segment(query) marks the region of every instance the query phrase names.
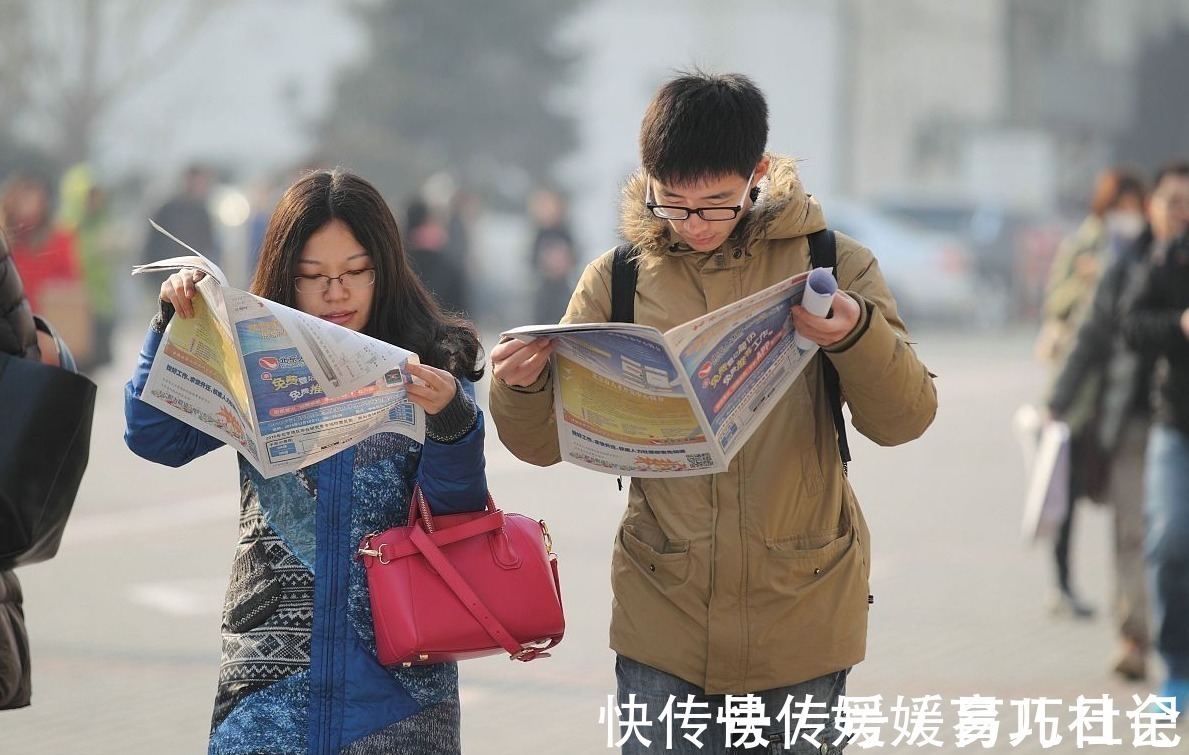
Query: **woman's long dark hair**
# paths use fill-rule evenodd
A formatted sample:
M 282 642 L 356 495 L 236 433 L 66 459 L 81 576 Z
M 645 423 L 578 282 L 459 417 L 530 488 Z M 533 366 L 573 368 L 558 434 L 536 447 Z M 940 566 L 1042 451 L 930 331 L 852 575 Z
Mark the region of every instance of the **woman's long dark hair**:
M 474 327 L 469 321 L 446 314 L 410 267 L 396 221 L 377 189 L 359 176 L 339 170 L 314 172 L 300 179 L 287 190 L 274 211 L 265 234 L 250 292 L 291 307 L 296 307 L 294 279 L 302 250 L 311 236 L 333 220 L 343 221 L 370 256 L 376 271 L 375 289 L 365 334 L 415 352 L 423 362 L 476 382 L 484 373 L 480 341 Z

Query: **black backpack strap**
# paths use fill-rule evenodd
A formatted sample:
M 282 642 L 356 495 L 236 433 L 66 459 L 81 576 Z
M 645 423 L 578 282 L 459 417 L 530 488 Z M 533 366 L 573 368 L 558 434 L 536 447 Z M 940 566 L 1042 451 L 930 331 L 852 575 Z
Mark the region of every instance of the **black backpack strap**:
M 822 355 L 821 360 L 823 376 L 835 428 L 840 456 L 843 463 L 844 473 L 851 458 L 842 406 L 840 379 L 836 369 L 828 357 Z M 835 233 L 829 229 L 823 229 L 808 235 L 811 265 L 812 268 L 824 267 L 830 269 L 836 278 L 837 250 Z
M 620 322 L 629 323 L 634 322 L 634 297 L 637 283 L 638 263 L 635 246 L 629 243 L 618 246 L 614 252 L 612 268 L 611 291 L 611 322 Z
M 638 259 L 635 246 L 626 242 L 615 249 L 612 262 L 611 293 L 611 322 L 619 322 L 630 323 L 634 322 L 634 297 L 636 288 L 638 269 Z M 622 477 L 617 477 L 617 484 L 620 490 L 623 490 Z

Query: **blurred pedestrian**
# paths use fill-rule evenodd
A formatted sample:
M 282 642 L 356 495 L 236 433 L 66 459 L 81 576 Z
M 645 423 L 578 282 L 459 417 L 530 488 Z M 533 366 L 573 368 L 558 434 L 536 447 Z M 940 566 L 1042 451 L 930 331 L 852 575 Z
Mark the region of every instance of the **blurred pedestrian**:
M 63 225 L 75 233 L 84 280 L 92 315 L 92 349 L 88 362 L 79 365 L 81 370 L 86 371 L 108 364 L 112 356 L 112 342 L 117 314 L 116 271 L 122 267 L 119 253 L 110 236 L 111 213 L 109 196 L 106 188 L 97 183 L 89 165 L 79 164 L 66 171 L 61 180 L 59 217 Z
M 7 236 L 12 258 L 21 276 L 31 309 L 51 321 L 80 364 L 90 364 L 93 347 L 92 336 L 93 332 L 92 309 L 87 292 L 75 233 L 55 221 L 53 188 L 49 180 L 39 175 L 17 173 L 11 176 L 0 190 L 0 227 Z
M 412 267 L 443 309 L 450 312 L 465 315 L 469 312 L 469 304 L 462 271 L 451 256 L 448 249 L 449 236 L 447 228 L 425 201 L 419 198 L 413 198 L 406 204 L 406 227 L 407 253 Z
M 1069 425 L 1071 454 L 1068 507 L 1052 544 L 1057 586 L 1052 608 L 1056 614 L 1082 618 L 1092 617 L 1096 611 L 1075 592 L 1071 572 L 1070 551 L 1077 503 L 1082 497 L 1114 504 L 1116 537 L 1116 604 L 1124 646 L 1136 651 L 1122 654 L 1130 660 L 1124 666 L 1127 676 L 1142 675 L 1139 650 L 1146 646 L 1147 606 L 1142 549 L 1142 499 L 1140 465 L 1143 447 L 1132 444 L 1116 453 L 1119 468 L 1114 477 L 1115 485 L 1108 495 L 1107 484 L 1111 454 L 1102 448 L 1099 436 L 1104 363 L 1097 372 L 1083 375 L 1061 418 Z M 1072 347 L 1076 332 L 1089 309 L 1101 271 L 1116 261 L 1145 228 L 1146 188 L 1143 178 L 1131 169 L 1116 167 L 1102 172 L 1096 180 L 1088 217 L 1061 243 L 1050 273 L 1043 309 L 1044 319 L 1037 342 L 1037 354 L 1058 376 Z M 1144 427 L 1136 426 L 1128 440 L 1140 442 Z
M 210 752 L 224 755 L 322 753 L 378 754 L 402 752 L 435 755 L 460 752 L 460 713 L 456 664 L 382 668 L 378 661 L 364 569 L 353 557 L 363 534 L 407 522 L 413 485 L 419 483 L 438 514 L 485 508 L 484 418 L 474 399 L 474 383 L 483 375 L 478 337 L 470 323 L 445 315 L 410 269 L 393 216 L 376 189 L 357 175 L 321 170 L 297 181 L 281 198 L 266 232 L 253 293 L 415 352 L 422 362 L 406 368 L 421 384 L 408 385 L 410 399 L 427 413 L 424 444 L 394 433 L 379 433 L 299 471 L 265 479 L 243 458 L 238 459 L 241 488 L 240 535 L 224 612 L 223 655 L 210 739 Z M 125 397 L 126 441 L 132 450 L 148 460 L 180 466 L 222 445 L 219 441 L 139 400 L 169 318 L 193 316 L 194 285 L 202 273 L 185 270 L 170 276 L 160 288 L 158 307 Z
M 23 599 L 20 583 L 13 571 L 0 569 L 0 710 L 28 706 L 31 700 L 31 679 L 29 646 L 22 605 Z M 41 360 L 37 334 L 31 312 L 27 303 L 21 280 L 4 239 L 4 235 L 0 232 L 0 352 L 34 360 Z
M 530 196 L 529 215 L 533 223 L 534 231 L 529 260 L 535 282 L 533 322 L 539 324 L 556 323 L 564 315 L 570 299 L 576 270 L 579 262 L 569 222 L 565 198 L 558 191 L 543 187 Z
M 775 712 L 786 706 L 820 705 L 821 753 L 840 753 L 839 697 L 845 695 L 848 672 L 866 654 L 870 549 L 866 523 L 845 474 L 823 370 L 826 359 L 836 369 L 856 428 L 884 446 L 919 438 L 935 417 L 936 393 L 930 374 L 915 355 L 875 258 L 860 242 L 835 234 L 838 285 L 830 317 L 816 317 L 794 306 L 789 326 L 823 348 L 721 474 L 664 478 L 633 478 L 612 557 L 613 599 L 610 631 L 621 710 L 637 720 L 662 718 L 675 699 L 702 709 L 712 726 L 699 746 L 674 736 L 673 753 L 735 752 L 722 725 L 727 697 L 754 693 L 770 720 L 756 727 L 770 753 L 785 736 Z M 645 113 L 639 139 L 643 169 L 630 178 L 623 192 L 622 226 L 638 263 L 632 320 L 665 331 L 713 308 L 728 305 L 811 267 L 810 235 L 826 230 L 828 213 L 805 191 L 792 159 L 767 153 L 768 109 L 764 95 L 747 76 L 696 73 L 674 77 L 657 92 Z M 490 407 L 502 441 L 523 461 L 546 467 L 561 460 L 548 338 L 527 343 L 511 339 L 493 348 Z M 614 250 L 586 266 L 562 322 L 608 322 L 613 309 Z M 628 732 L 623 753 L 645 752 L 650 745 Z M 810 745 L 799 737 L 793 752 L 807 752 Z M 652 751 L 670 748 L 654 737 Z
M 1115 505 L 1115 524 L 1119 612 L 1121 621 L 1122 647 L 1114 664 L 1115 672 L 1128 679 L 1142 679 L 1148 674 L 1146 660 L 1151 644 L 1146 580 L 1140 577 L 1144 569 L 1144 463 L 1151 420 L 1150 389 L 1155 357 L 1135 351 L 1123 338 L 1122 314 L 1130 309 L 1144 285 L 1152 258 L 1185 229 L 1189 216 L 1168 201 L 1183 179 L 1175 169 L 1162 169 L 1156 176 L 1149 203 L 1149 223 L 1140 236 L 1109 265 L 1097 282 L 1089 308 L 1078 329 L 1070 353 L 1058 373 L 1046 402 L 1050 415 L 1061 420 L 1075 412 L 1087 381 L 1101 381 L 1095 399 L 1098 446 L 1104 456 L 1091 462 L 1107 476 L 1105 497 Z
M 252 183 L 248 192 L 250 212 L 246 223 L 247 239 L 247 250 L 246 271 L 250 281 L 255 276 L 264 239 L 271 217 L 280 195 L 287 187 L 288 179 L 282 180 L 274 178 L 262 178 Z
M 195 163 L 187 167 L 184 173 L 180 190 L 152 213 L 151 219 L 167 231 L 217 264 L 221 264 L 221 247 L 215 231 L 215 225 L 208 207 L 209 197 L 215 182 L 215 173 L 209 166 Z M 140 258 L 146 263 L 187 253 L 167 237 L 155 231 L 149 231 Z
M 447 237 L 446 248 L 447 256 L 461 273 L 464 292 L 462 298 L 471 305 L 470 311 L 474 309 L 475 299 L 471 286 L 471 270 L 474 263 L 473 252 L 474 225 L 482 210 L 478 194 L 463 185 L 454 192 L 449 202 L 446 224 Z
M 1146 223 L 1147 188 L 1144 178 L 1135 170 L 1121 165 L 1101 172 L 1095 182 L 1089 214 L 1072 233 L 1061 241 L 1049 272 L 1043 306 L 1044 323 L 1038 341 L 1037 356 L 1057 368 L 1068 354 L 1074 335 L 1091 300 L 1094 287 L 1103 269 L 1110 266 L 1144 230 Z
M 1123 329 L 1129 344 L 1143 353 L 1160 359 L 1155 418 L 1149 438 L 1145 482 L 1147 525 L 1146 550 L 1155 608 L 1155 643 L 1167 673 L 1161 694 L 1175 698 L 1177 707 L 1183 717 L 1189 704 L 1189 236 L 1184 234 L 1189 227 L 1189 162 L 1176 162 L 1165 167 L 1153 193 L 1151 208 L 1152 227 L 1163 227 L 1152 251 L 1153 267 L 1125 319 Z
M 73 368 L 73 361 L 63 345 L 35 323 L 20 276 L 5 240 L 4 234 L 0 232 L 0 353 L 41 362 L 48 365 Z M 20 582 L 12 569 L 0 569 L 0 710 L 27 707 L 31 702 L 31 656 L 23 610 L 23 595 Z M 0 423 L 0 432 L 10 431 L 12 426 Z M 0 521 L 3 526 L 18 526 L 14 522 Z M 17 506 L 21 502 L 9 502 Z

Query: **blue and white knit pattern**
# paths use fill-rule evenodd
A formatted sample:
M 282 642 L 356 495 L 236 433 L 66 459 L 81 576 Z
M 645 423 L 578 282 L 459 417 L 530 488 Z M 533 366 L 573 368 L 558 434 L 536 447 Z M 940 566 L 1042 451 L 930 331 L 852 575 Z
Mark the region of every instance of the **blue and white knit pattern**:
M 311 629 L 314 610 L 314 566 L 316 559 L 317 498 L 319 465 L 267 480 L 241 459 L 241 530 L 223 628 L 223 656 L 212 728 L 210 753 L 249 753 L 265 739 L 271 753 L 306 752 L 309 726 Z M 367 533 L 407 522 L 412 484 L 420 459 L 422 446 L 401 435 L 383 432 L 356 445 L 350 492 L 350 542 L 358 544 Z M 456 706 L 458 687 L 456 664 L 437 665 L 386 670 L 422 708 L 445 702 Z M 340 556 L 350 562 L 347 592 L 347 615 L 360 645 L 374 657 L 375 643 L 365 571 L 351 551 Z M 234 612 L 238 625 L 231 627 L 230 613 Z M 264 583 L 279 583 L 279 591 Z

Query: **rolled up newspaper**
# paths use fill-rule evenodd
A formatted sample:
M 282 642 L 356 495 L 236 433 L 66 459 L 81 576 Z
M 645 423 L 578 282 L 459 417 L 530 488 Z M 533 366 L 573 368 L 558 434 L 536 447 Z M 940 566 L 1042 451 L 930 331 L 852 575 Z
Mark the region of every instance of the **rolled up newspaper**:
M 837 288 L 837 282 L 830 270 L 826 268 L 816 268 L 809 273 L 801 302 L 801 306 L 812 315 L 823 317 L 828 314 Z M 794 337 L 794 345 L 803 352 L 810 349 L 816 345 L 798 332 Z

